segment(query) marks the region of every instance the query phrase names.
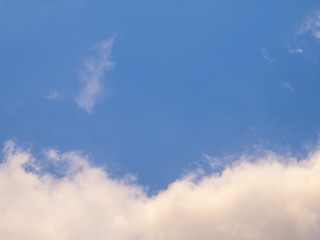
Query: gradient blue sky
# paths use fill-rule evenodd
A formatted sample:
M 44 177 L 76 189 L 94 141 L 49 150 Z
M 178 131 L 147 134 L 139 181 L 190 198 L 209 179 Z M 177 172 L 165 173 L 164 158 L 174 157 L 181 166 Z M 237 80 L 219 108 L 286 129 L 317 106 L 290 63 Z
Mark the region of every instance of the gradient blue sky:
M 137 1 L 37 0 L 28 1 L 16 0 L 2 0 L 0 10 L 0 81 L 0 141 L 15 140 L 34 149 L 52 147 L 64 151 L 76 149 L 88 154 L 97 166 L 107 166 L 118 175 L 129 172 L 138 176 L 138 182 L 156 189 L 163 188 L 196 163 L 204 161 L 204 154 L 220 157 L 250 151 L 256 143 L 270 149 L 291 149 L 301 153 L 305 145 L 316 143 L 320 129 L 319 93 L 320 85 L 320 32 L 318 18 L 319 0 L 298 1 L 294 0 L 274 1 L 201 1 Z M 83 87 L 82 75 L 86 68 L 85 63 L 89 58 L 99 62 L 99 44 L 114 38 L 108 62 L 115 64 L 99 76 L 100 84 L 104 84 L 104 90 L 90 113 L 78 105 L 76 100 Z

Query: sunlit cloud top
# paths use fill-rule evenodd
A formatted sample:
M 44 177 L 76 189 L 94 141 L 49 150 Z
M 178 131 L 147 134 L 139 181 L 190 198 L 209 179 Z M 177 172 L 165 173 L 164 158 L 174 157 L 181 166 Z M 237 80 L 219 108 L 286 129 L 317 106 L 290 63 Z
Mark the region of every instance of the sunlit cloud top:
M 58 177 L 45 170 L 43 160 L 34 158 L 30 152 L 17 147 L 11 141 L 6 144 L 0 170 L 0 238 L 16 240 L 23 238 L 27 240 L 54 239 L 68 240 L 73 239 L 113 239 L 117 240 L 138 239 L 168 240 L 255 239 L 263 240 L 276 239 L 319 239 L 320 203 L 320 151 L 314 151 L 305 159 L 298 160 L 292 157 L 286 157 L 270 152 L 258 157 L 242 157 L 219 174 L 207 174 L 203 171 L 196 170 L 170 184 L 167 189 L 149 197 L 143 186 L 138 185 L 129 178 L 111 178 L 105 169 L 92 166 L 87 157 L 79 152 L 69 152 L 61 153 L 57 150 L 46 150 L 46 161 L 50 161 L 63 172 L 62 176 Z

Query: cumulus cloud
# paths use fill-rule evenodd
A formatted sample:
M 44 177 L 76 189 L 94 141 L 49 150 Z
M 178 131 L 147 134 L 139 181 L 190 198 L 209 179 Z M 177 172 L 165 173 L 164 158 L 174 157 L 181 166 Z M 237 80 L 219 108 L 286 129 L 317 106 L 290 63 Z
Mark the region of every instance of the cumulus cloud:
M 62 96 L 61 95 L 60 91 L 59 91 L 55 89 L 56 90 L 52 90 L 49 94 L 44 97 L 49 100 L 54 100 L 61 99 Z
M 94 107 L 103 93 L 104 87 L 103 81 L 104 73 L 112 68 L 115 64 L 109 59 L 111 58 L 112 46 L 114 38 L 112 38 L 99 44 L 95 46 L 95 50 L 97 51 L 97 55 L 98 56 L 86 59 L 85 63 L 85 69 L 81 73 L 80 80 L 84 85 L 76 97 L 76 101 L 79 107 L 90 113 L 88 114 L 92 113 Z
M 47 150 L 46 161 L 34 158 L 31 152 L 17 148 L 13 142 L 7 142 L 3 154 L 3 161 L 0 166 L 0 239 L 13 240 L 38 240 L 47 239 L 74 240 L 89 239 L 98 240 L 102 239 L 125 240 L 192 240 L 233 239 L 242 240 L 255 239 L 260 240 L 281 239 L 320 239 L 320 151 L 314 151 L 305 159 L 299 161 L 295 158 L 285 157 L 270 153 L 253 161 L 247 157 L 243 157 L 220 173 L 207 174 L 203 171 L 195 171 L 174 182 L 166 189 L 153 196 L 148 196 L 143 187 L 127 179 L 112 179 L 104 169 L 92 166 L 88 158 L 79 152 L 71 152 L 61 153 L 56 150 Z M 44 169 L 47 161 L 59 166 L 63 174 L 59 176 Z
M 261 52 L 262 50 L 262 54 L 264 58 L 264 59 L 271 63 L 274 63 L 275 61 L 275 59 L 271 58 L 269 55 L 269 54 L 265 48 L 262 48 Z
M 306 19 L 300 27 L 297 33 L 298 34 L 303 34 L 310 31 L 312 34 L 316 39 L 320 39 L 320 11 L 318 10 L 314 11 L 313 12 L 309 17 L 306 18 Z

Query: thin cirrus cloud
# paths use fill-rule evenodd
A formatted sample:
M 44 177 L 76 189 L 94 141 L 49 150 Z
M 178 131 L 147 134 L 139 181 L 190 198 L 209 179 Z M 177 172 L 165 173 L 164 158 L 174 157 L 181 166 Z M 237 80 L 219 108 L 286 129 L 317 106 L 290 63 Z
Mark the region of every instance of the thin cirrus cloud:
M 153 196 L 148 196 L 144 188 L 131 181 L 130 178 L 118 179 L 111 178 L 104 169 L 90 165 L 88 158 L 79 152 L 69 152 L 61 153 L 56 150 L 48 150 L 46 156 L 63 175 L 58 177 L 45 170 L 43 162 L 33 157 L 31 152 L 15 146 L 14 142 L 10 141 L 6 143 L 3 155 L 3 161 L 0 165 L 0 239 L 16 240 L 20 239 L 29 240 L 51 239 L 70 240 L 94 239 L 133 240 L 206 240 L 217 239 L 224 240 L 235 239 L 239 240 L 256 239 L 262 240 L 277 239 L 320 239 L 320 150 L 311 152 L 307 158 L 299 161 L 295 158 L 281 156 L 274 153 L 268 153 L 263 157 L 258 157 L 253 161 L 245 157 L 237 163 L 225 168 L 220 174 L 201 174 L 201 171 L 195 171 L 175 181 L 166 189 Z
M 295 91 L 291 83 L 287 82 L 283 84 L 284 88 L 285 88 L 292 93 L 296 92 Z
M 60 91 L 59 91 L 55 89 L 56 90 L 53 90 L 46 95 L 45 98 L 49 100 L 56 100 L 61 99 L 62 96 Z
M 261 52 L 262 50 L 262 54 L 264 58 L 264 59 L 271 63 L 274 63 L 275 61 L 275 59 L 271 58 L 269 55 L 269 54 L 265 48 L 262 48 Z
M 314 10 L 311 15 L 306 18 L 306 19 L 300 27 L 298 31 L 297 32 L 298 35 L 303 34 L 309 32 L 311 32 L 313 36 L 317 39 L 320 39 L 320 11 L 318 10 Z
M 88 113 L 92 113 L 95 105 L 99 101 L 104 90 L 103 80 L 105 72 L 111 69 L 115 64 L 110 60 L 112 51 L 112 47 L 114 39 L 113 38 L 97 44 L 94 48 L 97 53 L 96 57 L 87 58 L 84 62 L 85 66 L 80 75 L 80 80 L 83 84 L 83 86 L 76 97 L 76 101 L 78 106 L 83 109 Z

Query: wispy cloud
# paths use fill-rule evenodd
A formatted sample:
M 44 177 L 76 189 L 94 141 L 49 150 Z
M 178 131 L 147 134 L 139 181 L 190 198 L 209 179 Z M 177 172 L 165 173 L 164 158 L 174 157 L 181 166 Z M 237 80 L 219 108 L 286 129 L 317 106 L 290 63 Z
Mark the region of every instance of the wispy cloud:
M 103 42 L 99 44 L 94 47 L 97 53 L 96 57 L 87 58 L 85 61 L 85 69 L 81 71 L 80 81 L 84 84 L 83 88 L 81 89 L 76 98 L 76 101 L 79 107 L 90 113 L 88 114 L 92 113 L 94 107 L 103 93 L 104 87 L 103 81 L 104 73 L 109 70 L 114 66 L 114 63 L 110 61 L 114 38 Z
M 291 92 L 292 93 L 296 92 L 295 91 L 291 83 L 287 82 L 286 82 L 283 84 L 284 88 L 285 88 Z
M 264 58 L 264 59 L 271 63 L 274 63 L 275 61 L 275 59 L 271 58 L 269 55 L 269 54 L 265 48 L 262 48 L 262 50 L 261 48 L 262 54 Z
M 310 31 L 312 34 L 316 39 L 320 39 L 320 11 L 318 10 L 314 11 L 313 11 L 311 15 L 306 18 L 306 19 L 300 27 L 298 31 L 297 30 L 297 34 L 303 34 Z
M 59 91 L 55 89 L 56 90 L 52 90 L 49 94 L 44 97 L 49 100 L 54 100 L 61 99 L 62 95 L 61 95 L 60 91 Z
M 292 157 L 287 157 L 268 152 L 262 157 L 253 158 L 245 157 L 240 158 L 237 163 L 230 164 L 221 174 L 205 174 L 205 170 L 194 172 L 170 184 L 168 188 L 152 196 L 148 196 L 143 187 L 136 184 L 128 179 L 112 179 L 104 169 L 92 166 L 87 157 L 78 152 L 69 152 L 61 153 L 56 150 L 48 150 L 47 160 L 57 162 L 63 174 L 58 177 L 45 170 L 41 160 L 33 157 L 30 151 L 17 148 L 13 142 L 7 142 L 0 167 L 0 238 L 15 240 L 24 239 L 29 240 L 56 239 L 63 240 L 76 239 L 81 240 L 92 239 L 139 240 L 186 240 L 237 239 L 241 240 L 252 239 L 266 240 L 273 239 L 320 239 L 320 151 L 310 152 L 308 158 L 298 160 Z
M 303 53 L 303 49 L 299 48 L 294 48 L 296 49 L 289 49 L 288 52 L 291 53 L 296 54 Z

